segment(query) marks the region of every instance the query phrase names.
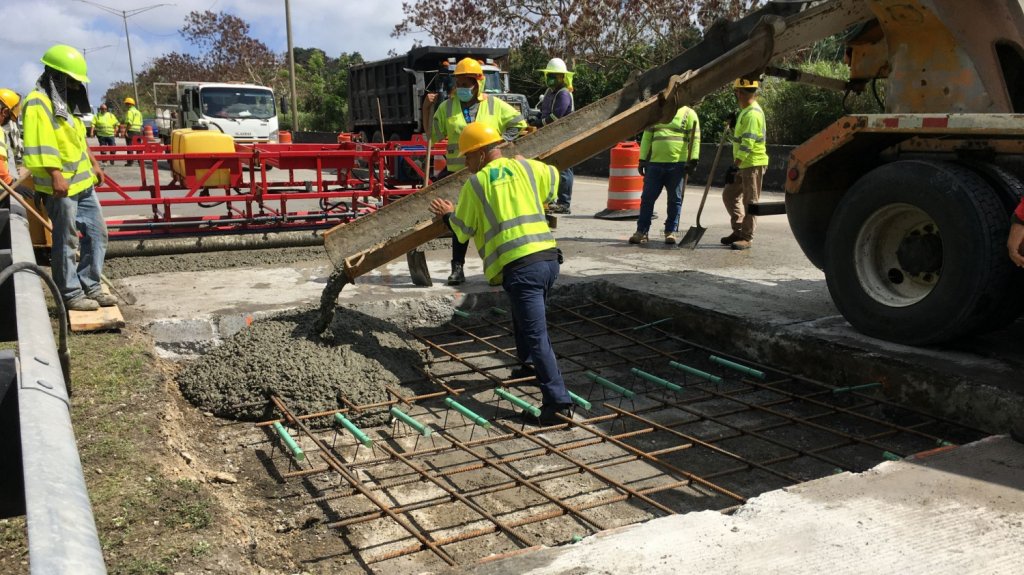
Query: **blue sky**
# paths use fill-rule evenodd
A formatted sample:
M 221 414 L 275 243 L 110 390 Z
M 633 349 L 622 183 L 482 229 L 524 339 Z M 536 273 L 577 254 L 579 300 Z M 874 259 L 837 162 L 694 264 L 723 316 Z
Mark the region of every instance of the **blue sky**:
M 130 79 L 129 66 L 122 19 L 87 4 L 71 0 L 4 0 L 0 7 L 0 21 L 5 23 L 3 57 L 0 61 L 0 87 L 9 87 L 23 95 L 31 89 L 42 68 L 38 60 L 51 44 L 64 43 L 86 50 L 90 80 L 90 96 L 95 106 L 112 82 Z M 418 37 L 390 38 L 390 31 L 402 19 L 401 0 L 291 0 L 293 40 L 296 47 L 319 47 L 330 55 L 359 50 L 367 59 L 385 58 L 389 50 L 406 51 Z M 191 10 L 223 11 L 238 15 L 249 22 L 252 34 L 278 53 L 287 50 L 283 0 L 167 0 L 175 5 L 156 8 L 128 19 L 136 73 L 151 59 L 167 52 L 188 50 L 188 44 L 176 33 Z M 96 0 L 118 10 L 128 10 L 158 4 L 161 0 Z M 152 88 L 139 86 L 140 93 Z

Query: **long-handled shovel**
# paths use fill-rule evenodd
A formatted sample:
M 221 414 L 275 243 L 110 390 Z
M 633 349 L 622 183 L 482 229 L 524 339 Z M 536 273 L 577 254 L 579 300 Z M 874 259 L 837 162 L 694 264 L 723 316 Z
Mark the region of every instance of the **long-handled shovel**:
M 723 132 L 721 140 L 718 146 L 714 160 L 708 175 L 706 184 L 702 199 L 696 217 L 696 225 L 691 227 L 680 242 L 680 247 L 688 247 L 695 250 L 707 229 L 701 226 L 700 221 L 701 216 L 712 182 L 715 173 L 725 144 L 728 138 L 728 127 Z

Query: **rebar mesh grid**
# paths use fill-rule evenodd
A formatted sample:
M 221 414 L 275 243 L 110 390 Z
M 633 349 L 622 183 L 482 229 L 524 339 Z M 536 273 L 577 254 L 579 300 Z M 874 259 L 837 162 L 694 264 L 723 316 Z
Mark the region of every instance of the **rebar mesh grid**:
M 281 418 L 261 423 L 274 445 L 284 447 L 271 458 L 282 480 L 304 478 L 311 492 L 309 501 L 320 506 L 333 526 L 349 538 L 359 561 L 368 566 L 426 552 L 443 564 L 457 565 L 534 546 L 561 544 L 595 532 L 666 515 L 699 510 L 731 511 L 760 493 L 844 471 L 861 472 L 883 461 L 974 440 L 984 434 L 883 399 L 879 381 L 842 388 L 797 376 L 711 350 L 683 338 L 670 320 L 641 318 L 605 302 L 589 301 L 574 306 L 549 306 L 549 329 L 567 387 L 576 394 L 575 414 L 543 429 L 522 424 L 515 412 L 541 403 L 534 378 L 509 379 L 510 369 L 518 366 L 510 316 L 500 308 L 458 313 L 446 326 L 412 334 L 433 356 L 420 381 L 407 383 L 423 392 L 408 397 L 391 387 L 389 401 L 357 406 L 343 399 L 346 409 L 296 416 L 279 396 L 271 398 Z M 382 408 L 392 410 L 394 426 L 365 435 L 347 418 Z M 333 427 L 313 429 L 309 420 L 333 417 Z

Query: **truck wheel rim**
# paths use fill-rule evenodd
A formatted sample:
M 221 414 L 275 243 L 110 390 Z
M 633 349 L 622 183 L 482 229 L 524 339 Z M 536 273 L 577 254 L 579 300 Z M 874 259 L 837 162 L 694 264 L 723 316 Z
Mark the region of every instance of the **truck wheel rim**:
M 877 302 L 890 307 L 906 307 L 919 302 L 929 295 L 938 283 L 942 269 L 942 244 L 938 226 L 930 216 L 918 207 L 908 204 L 899 203 L 885 206 L 871 215 L 862 226 L 857 238 L 853 256 L 858 279 L 863 292 Z

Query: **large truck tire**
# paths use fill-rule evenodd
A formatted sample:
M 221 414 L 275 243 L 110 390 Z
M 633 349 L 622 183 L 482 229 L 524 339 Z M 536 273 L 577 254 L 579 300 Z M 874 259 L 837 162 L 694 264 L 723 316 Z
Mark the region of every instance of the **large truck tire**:
M 791 231 L 805 255 L 817 268 L 824 269 L 824 254 L 829 223 L 836 208 L 844 194 L 844 190 L 830 190 L 825 192 L 813 191 L 802 191 L 798 193 L 787 193 L 785 197 L 786 211 Z
M 1006 296 L 1011 265 L 1004 251 L 1010 221 L 1000 196 L 984 178 L 966 167 L 942 162 L 907 160 L 884 165 L 866 174 L 854 184 L 841 201 L 829 225 L 825 250 L 825 271 L 829 292 L 843 316 L 858 330 L 870 336 L 912 345 L 923 345 L 947 341 L 985 328 Z
M 1004 281 L 1008 287 L 1001 293 L 1001 299 L 995 304 L 996 311 L 979 326 L 979 331 L 990 331 L 1002 328 L 1012 323 L 1024 313 L 1024 269 L 1007 264 L 1005 271 L 1007 275 Z M 1005 210 L 1005 219 L 1014 211 L 1024 197 L 1024 182 L 1013 173 L 1002 167 L 990 163 L 970 161 L 962 163 L 980 175 L 998 194 Z M 1002 243 L 1005 247 L 1005 235 Z

